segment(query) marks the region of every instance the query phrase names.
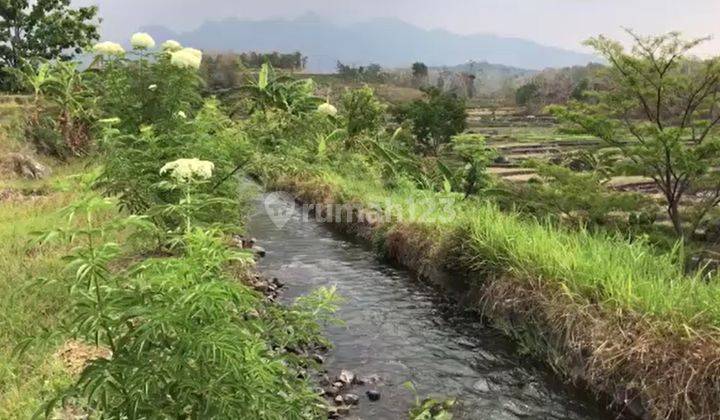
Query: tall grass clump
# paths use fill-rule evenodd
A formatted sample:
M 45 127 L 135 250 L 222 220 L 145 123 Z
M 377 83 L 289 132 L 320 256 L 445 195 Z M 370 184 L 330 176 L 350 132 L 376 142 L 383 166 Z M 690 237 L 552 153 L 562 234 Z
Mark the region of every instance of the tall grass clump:
M 609 309 L 631 310 L 667 322 L 680 329 L 686 327 L 720 327 L 720 310 L 715 303 L 720 296 L 720 289 L 715 278 L 705 279 L 699 274 L 685 274 L 682 263 L 684 259 L 680 247 L 671 253 L 660 253 L 642 241 L 630 242 L 619 236 L 582 230 L 570 231 L 549 224 L 524 220 L 514 215 L 502 213 L 492 204 L 478 205 L 471 214 L 465 214 L 459 230 L 465 232 L 462 250 L 463 257 L 472 269 L 511 273 L 520 278 L 541 279 L 559 284 L 591 302 L 601 304 Z

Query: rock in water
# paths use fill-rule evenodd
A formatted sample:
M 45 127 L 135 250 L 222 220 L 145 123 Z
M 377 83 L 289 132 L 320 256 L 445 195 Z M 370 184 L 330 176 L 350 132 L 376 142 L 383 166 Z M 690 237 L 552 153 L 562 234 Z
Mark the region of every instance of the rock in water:
M 328 387 L 324 388 L 324 394 L 329 397 L 333 397 L 337 396 L 340 391 L 337 387 Z
M 42 179 L 52 174 L 50 168 L 42 164 L 30 157 L 26 155 L 18 153 L 10 153 L 6 156 L 12 167 L 14 172 L 19 176 L 29 179 Z
M 262 258 L 266 256 L 267 253 L 265 249 L 262 247 L 256 245 L 252 247 L 253 252 L 257 255 L 257 256 Z
M 381 396 L 380 392 L 379 392 L 376 390 L 369 390 L 365 392 L 367 396 L 370 401 L 376 401 L 380 400 Z
M 346 370 L 342 370 L 338 378 L 338 380 L 348 385 L 353 383 L 355 378 L 355 374 L 353 372 Z
M 357 395 L 353 394 L 345 394 L 343 398 L 344 402 L 349 405 L 355 405 L 359 404 L 359 398 Z

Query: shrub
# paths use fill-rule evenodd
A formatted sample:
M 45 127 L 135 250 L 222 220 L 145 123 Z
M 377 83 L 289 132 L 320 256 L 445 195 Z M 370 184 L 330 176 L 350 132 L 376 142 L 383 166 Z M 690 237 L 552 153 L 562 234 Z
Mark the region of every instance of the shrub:
M 39 152 L 61 158 L 84 155 L 89 152 L 92 145 L 91 126 L 97 110 L 85 74 L 77 71 L 77 62 L 44 61 L 38 64 L 27 63 L 18 74 L 23 85 L 33 91 L 33 109 L 26 119 L 26 137 L 32 142 Z
M 365 85 L 363 88 L 346 91 L 341 100 L 341 108 L 348 136 L 351 140 L 363 134 L 373 134 L 377 133 L 384 121 L 384 114 L 385 108 L 382 103 L 375 98 L 373 89 Z
M 644 214 L 651 211 L 652 201 L 638 194 L 615 192 L 608 189 L 602 184 L 602 175 L 597 172 L 578 173 L 559 165 L 541 164 L 536 166 L 538 177 L 525 185 L 506 184 L 505 189 L 510 191 L 513 199 L 513 206 L 519 204 L 519 208 L 544 218 L 553 217 L 579 225 L 590 224 L 594 225 L 605 224 L 611 221 L 610 216 L 614 214 L 639 212 Z
M 96 212 L 114 204 L 110 201 L 92 197 L 68 208 L 69 216 L 85 215 L 89 225 L 81 229 L 69 228 L 51 232 L 46 238 L 60 236 L 80 243 L 68 257 L 67 271 L 73 274 L 69 285 L 74 317 L 74 335 L 111 349 L 111 357 L 94 359 L 84 370 L 78 380 L 47 405 L 45 413 L 51 413 L 59 401 L 75 400 L 109 418 L 143 418 L 154 417 L 183 418 L 312 418 L 322 414 L 323 405 L 306 380 L 298 378 L 303 360 L 281 349 L 292 347 L 299 348 L 322 340 L 318 327 L 310 325 L 334 308 L 332 292 L 323 291 L 286 309 L 265 302 L 261 296 L 229 278 L 226 269 L 230 263 L 246 266 L 253 260 L 249 252 L 233 252 L 224 246 L 218 231 L 201 229 L 190 225 L 182 238 L 182 254 L 166 258 L 147 259 L 125 270 L 110 270 L 110 264 L 122 254 L 122 247 L 111 240 L 126 231 L 139 232 L 152 228 L 144 217 L 134 216 L 107 223 L 94 223 Z
M 153 52 L 142 49 L 137 49 L 125 55 L 98 55 L 91 69 L 91 87 L 105 118 L 120 118 L 119 126 L 124 133 L 138 133 L 143 126 L 152 125 L 159 130 L 171 130 L 182 116 L 193 117 L 202 105 L 200 90 L 202 81 L 196 69 L 173 62 L 173 54 L 179 54 L 185 50 L 174 52 L 169 51 Z
M 437 154 L 441 146 L 448 143 L 454 135 L 461 133 L 466 127 L 466 111 L 465 102 L 454 94 L 442 92 L 434 88 L 425 89 L 427 98 L 423 100 L 417 100 L 399 107 L 395 112 L 397 120 L 401 123 L 406 120 L 412 121 L 412 131 L 416 138 L 416 150 L 426 154 Z

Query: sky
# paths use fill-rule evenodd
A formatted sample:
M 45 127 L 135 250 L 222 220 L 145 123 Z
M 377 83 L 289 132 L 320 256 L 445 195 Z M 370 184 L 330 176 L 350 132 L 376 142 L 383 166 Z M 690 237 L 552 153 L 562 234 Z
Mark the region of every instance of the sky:
M 191 30 L 207 20 L 234 18 L 254 20 L 272 18 L 292 18 L 311 12 L 341 22 L 361 21 L 375 17 L 394 17 L 427 29 L 442 29 L 461 34 L 484 33 L 524 38 L 548 45 L 585 52 L 582 41 L 592 36 L 603 34 L 622 40 L 627 38 L 622 28 L 631 28 L 642 34 L 654 34 L 671 31 L 680 31 L 689 37 L 713 36 L 712 40 L 697 49 L 696 53 L 703 56 L 720 55 L 720 0 L 332 0 L 73 0 L 76 5 L 97 4 L 104 19 L 104 37 L 118 39 L 126 37 L 143 25 L 154 24 L 166 26 L 177 31 Z

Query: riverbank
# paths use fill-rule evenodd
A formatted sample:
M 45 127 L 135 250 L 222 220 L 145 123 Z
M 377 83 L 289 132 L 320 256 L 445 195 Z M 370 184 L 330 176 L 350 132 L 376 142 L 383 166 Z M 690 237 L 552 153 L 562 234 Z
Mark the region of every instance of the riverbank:
M 464 292 L 472 304 L 535 355 L 543 359 L 568 380 L 588 387 L 600 397 L 614 401 L 616 411 L 630 415 L 660 418 L 684 418 L 713 417 L 720 413 L 720 403 L 717 399 L 720 352 L 720 337 L 717 331 L 718 308 L 713 305 L 718 287 L 685 275 L 675 256 L 655 253 L 642 243 L 630 243 L 619 238 L 598 236 L 585 232 L 568 231 L 502 213 L 491 205 L 454 203 L 455 217 L 445 221 L 401 223 L 395 220 L 389 222 L 345 221 L 343 228 L 373 242 L 380 252 L 429 280 L 437 279 L 441 271 L 461 272 L 466 279 Z M 335 173 L 314 173 L 306 170 L 295 175 L 277 171 L 264 178 L 271 188 L 290 192 L 304 203 L 350 204 L 369 213 L 387 198 L 400 202 L 413 194 L 440 199 L 439 193 L 387 191 L 367 179 L 362 183 L 348 180 Z

